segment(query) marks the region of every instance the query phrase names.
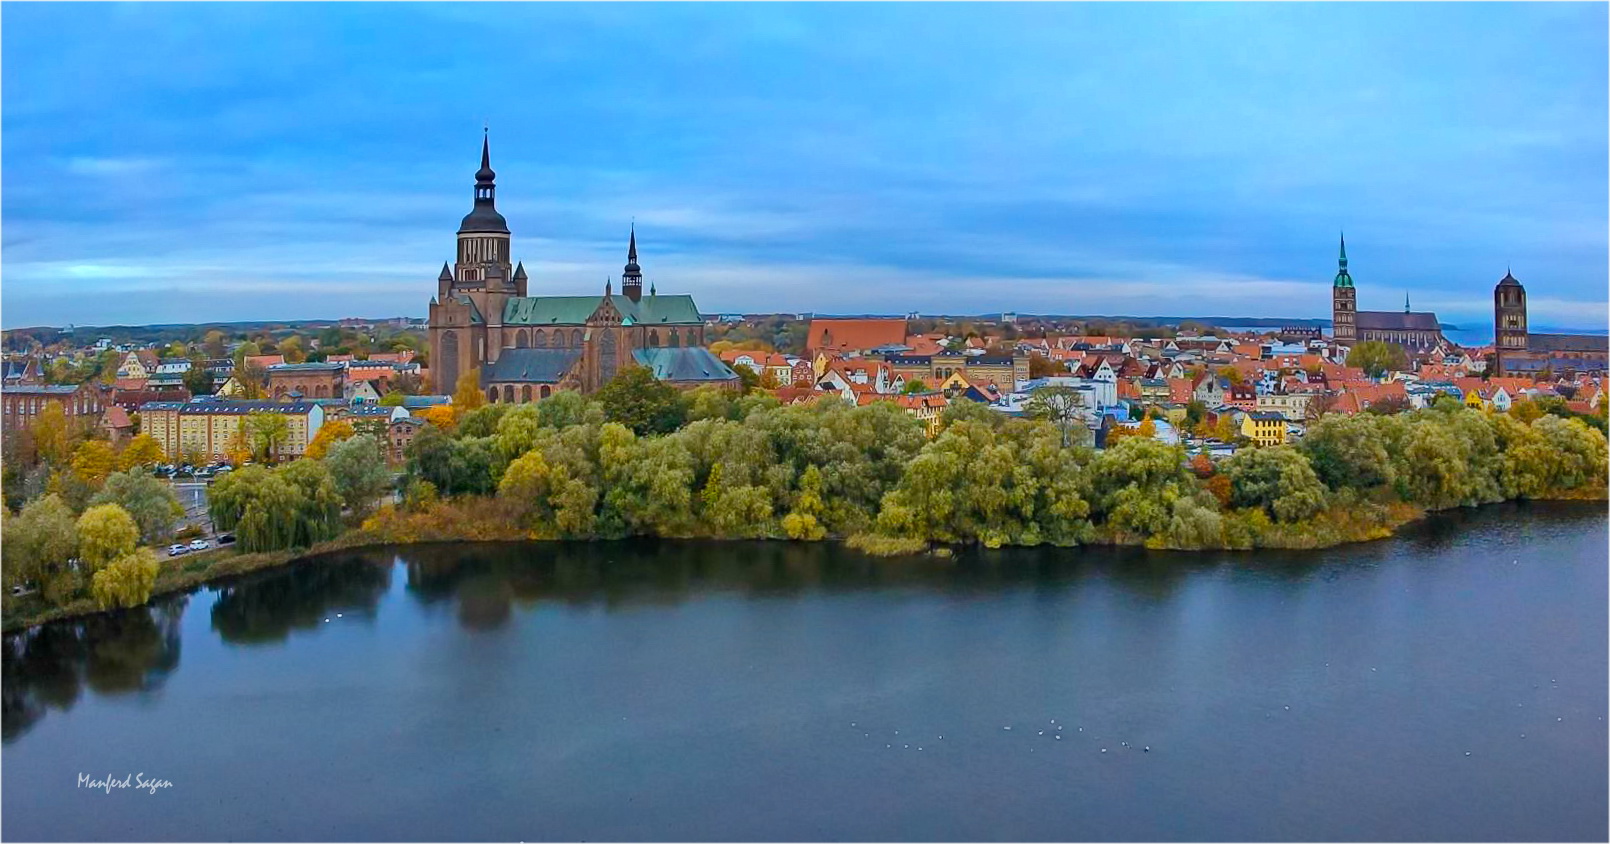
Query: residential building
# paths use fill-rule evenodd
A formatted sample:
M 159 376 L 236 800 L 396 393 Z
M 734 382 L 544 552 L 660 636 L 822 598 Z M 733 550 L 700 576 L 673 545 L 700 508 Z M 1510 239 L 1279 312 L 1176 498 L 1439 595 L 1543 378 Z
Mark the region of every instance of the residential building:
M 1279 445 L 1285 443 L 1287 420 L 1281 413 L 1255 411 L 1244 415 L 1242 426 L 1242 435 L 1250 439 L 1259 446 Z
M 195 456 L 213 460 L 222 459 L 238 436 L 245 437 L 245 421 L 250 414 L 264 412 L 285 414 L 291 432 L 277 452 L 280 460 L 300 458 L 325 420 L 323 407 L 311 402 L 238 401 L 200 400 L 188 402 L 154 402 L 140 406 L 142 432 L 151 435 L 171 459 L 177 460 Z
M 97 424 L 108 402 L 101 388 L 92 382 L 76 385 L 21 384 L 6 387 L 0 395 L 0 428 L 7 432 L 28 429 L 40 413 L 51 403 L 60 405 L 69 423 L 86 427 Z

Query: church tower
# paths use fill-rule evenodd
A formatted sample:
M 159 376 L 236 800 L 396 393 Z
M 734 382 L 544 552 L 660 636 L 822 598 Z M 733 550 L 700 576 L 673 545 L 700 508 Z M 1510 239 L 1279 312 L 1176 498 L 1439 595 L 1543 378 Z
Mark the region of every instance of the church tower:
M 475 175 L 474 202 L 472 211 L 464 217 L 457 234 L 458 248 L 454 275 L 459 289 L 481 289 L 512 292 L 512 278 L 510 233 L 505 219 L 495 208 L 495 172 L 490 168 L 489 138 L 484 136 L 480 167 Z
M 1356 290 L 1348 270 L 1348 261 L 1345 250 L 1345 234 L 1341 239 L 1340 251 L 1338 264 L 1339 268 L 1333 282 L 1333 337 L 1340 342 L 1353 342 L 1356 338 Z
M 635 223 L 631 231 L 628 252 L 628 261 L 624 268 L 622 278 L 622 293 L 635 303 L 641 301 L 642 291 L 642 277 L 638 259 L 635 241 Z
M 1525 289 L 1517 279 L 1507 270 L 1505 275 L 1494 288 L 1494 325 L 1495 333 L 1494 346 L 1499 374 L 1503 372 L 1503 358 L 1506 352 L 1526 352 L 1528 348 L 1526 298 Z

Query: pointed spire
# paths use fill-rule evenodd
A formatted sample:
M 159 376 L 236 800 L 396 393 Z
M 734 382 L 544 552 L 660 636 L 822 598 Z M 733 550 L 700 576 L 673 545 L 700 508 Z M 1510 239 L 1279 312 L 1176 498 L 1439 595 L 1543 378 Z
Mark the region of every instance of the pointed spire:
M 527 279 L 527 274 L 523 267 L 523 262 L 518 262 L 513 275 L 513 279 Z
M 637 250 L 635 242 L 635 221 L 631 224 L 630 234 L 628 256 L 629 262 L 636 263 L 637 257 Z
M 1347 267 L 1348 260 L 1346 255 L 1345 246 L 1345 232 L 1342 231 L 1340 240 L 1339 267 L 1343 269 Z
M 452 281 L 452 275 L 448 263 L 444 261 L 443 267 L 439 276 L 439 280 L 444 281 Z
M 605 293 L 603 294 L 607 297 L 611 296 L 612 290 L 612 279 L 608 277 L 606 279 Z
M 1410 313 L 1410 306 L 1409 295 L 1407 291 L 1405 293 L 1405 298 L 1404 313 Z
M 650 284 L 650 295 L 652 296 L 656 295 L 655 287 L 653 281 Z

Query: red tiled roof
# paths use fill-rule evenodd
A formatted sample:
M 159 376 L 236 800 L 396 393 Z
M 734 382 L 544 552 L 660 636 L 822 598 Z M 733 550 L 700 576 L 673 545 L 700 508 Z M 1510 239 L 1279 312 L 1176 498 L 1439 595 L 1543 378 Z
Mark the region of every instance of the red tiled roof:
M 103 411 L 103 426 L 119 429 L 132 427 L 132 421 L 124 409 L 116 405 L 110 405 Z
M 902 319 L 814 319 L 808 324 L 806 350 L 813 352 L 819 349 L 846 350 L 864 350 L 886 345 L 903 345 L 906 338 L 906 321 Z

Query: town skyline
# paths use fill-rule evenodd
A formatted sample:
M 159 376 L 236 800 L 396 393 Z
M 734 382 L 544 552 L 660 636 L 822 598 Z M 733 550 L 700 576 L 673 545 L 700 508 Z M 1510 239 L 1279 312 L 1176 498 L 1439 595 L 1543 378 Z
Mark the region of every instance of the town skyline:
M 425 5 L 387 19 L 358 8 L 315 14 L 307 49 L 275 64 L 232 37 L 187 46 L 185 73 L 158 58 L 188 31 L 280 30 L 296 25 L 286 10 L 6 7 L 5 326 L 143 324 L 419 315 L 464 200 L 483 121 L 489 122 L 504 210 L 535 294 L 586 295 L 620 274 L 628 226 L 636 219 L 645 281 L 692 293 L 712 312 L 1099 314 L 1327 318 L 1337 233 L 1346 230 L 1361 309 L 1396 310 L 1404 298 L 1465 329 L 1489 323 L 1491 287 L 1509 268 L 1528 285 L 1535 324 L 1602 329 L 1606 319 L 1604 7 L 1025 9 L 973 19 L 964 8 L 910 12 L 876 9 L 511 9 L 498 26 L 543 42 L 503 63 L 436 47 L 425 33 L 474 31 L 492 12 Z M 351 62 L 347 28 L 370 25 L 395 54 Z M 586 51 L 609 44 L 633 58 L 631 70 L 592 67 Z M 61 61 L 83 62 L 89 100 L 70 100 L 78 84 L 52 78 Z M 928 54 L 941 48 L 969 59 L 967 75 L 942 72 Z M 903 65 L 880 60 L 876 33 L 901 35 Z M 1046 78 L 1029 78 L 1011 53 L 1036 47 Z M 29 34 L 66 29 L 67 49 L 51 55 Z M 1326 31 L 1317 57 L 1282 39 Z M 766 61 L 772 78 L 737 81 L 730 72 Z M 1245 66 L 1237 49 L 1275 50 L 1278 60 Z M 1138 59 L 1123 56 L 1140 30 L 1151 37 Z M 825 34 L 848 22 L 862 34 L 839 42 Z

